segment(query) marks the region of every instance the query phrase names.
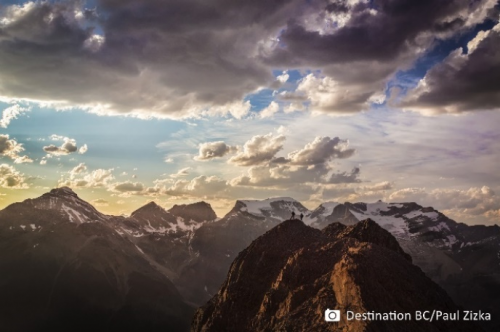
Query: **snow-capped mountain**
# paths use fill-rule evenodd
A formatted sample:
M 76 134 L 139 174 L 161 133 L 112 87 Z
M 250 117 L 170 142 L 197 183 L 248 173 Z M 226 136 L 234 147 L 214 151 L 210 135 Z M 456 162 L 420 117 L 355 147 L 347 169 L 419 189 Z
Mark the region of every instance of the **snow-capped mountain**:
M 262 200 L 238 200 L 235 205 L 235 207 L 225 216 L 244 216 L 256 218 L 272 222 L 280 222 L 291 218 L 292 211 L 295 213 L 295 218 L 299 219 L 302 213 L 305 221 L 309 220 L 311 212 L 295 199 L 288 197 L 277 197 L 275 198 L 270 198 Z
M 415 203 L 387 203 L 379 201 L 374 203 L 347 203 L 336 205 L 331 214 L 319 216 L 312 224 L 319 228 L 326 220 L 330 222 L 339 221 L 345 224 L 354 220 L 359 221 L 370 218 L 394 235 L 397 239 L 404 240 L 416 239 L 439 249 L 452 251 L 459 250 L 477 243 L 491 240 L 500 234 L 500 227 L 472 226 L 457 223 L 431 207 L 423 207 Z
M 116 230 L 116 217 L 102 215 L 68 188 L 59 188 L 37 198 L 11 205 L 0 212 L 0 328 L 6 331 L 52 331 L 95 330 L 97 325 L 99 330 L 152 330 L 160 327 L 164 330 L 187 330 L 194 307 L 185 301 L 161 265 L 156 263 L 127 235 L 121 235 Z
M 137 238 L 153 234 L 159 235 L 170 234 L 176 234 L 177 238 L 180 234 L 189 235 L 196 229 L 200 227 L 206 222 L 211 222 L 217 218 L 210 205 L 204 202 L 199 202 L 180 206 L 176 205 L 168 211 L 154 202 L 150 202 L 136 210 L 128 217 L 116 217 L 112 218 L 116 231 L 121 235 L 128 235 Z
M 307 218 L 309 224 L 310 224 L 318 220 L 323 220 L 327 217 L 331 215 L 333 213 L 334 209 L 340 203 L 336 202 L 326 202 L 321 204 L 318 207 L 310 213 Z
M 47 224 L 53 224 L 64 221 L 79 224 L 91 222 L 104 222 L 110 217 L 99 212 L 89 203 L 79 198 L 77 194 L 67 187 L 62 188 L 54 189 L 35 199 L 28 199 L 20 203 L 14 203 L 2 211 L 3 216 L 6 221 L 0 225 L 0 227 L 9 227 L 25 229 L 27 228 L 38 229 Z
M 379 201 L 374 203 L 346 203 L 335 206 L 333 212 L 327 216 L 321 215 L 311 224 L 319 229 L 332 222 L 340 222 L 346 224 L 352 224 L 370 218 L 387 230 L 396 238 L 401 246 L 412 258 L 414 263 L 422 269 L 425 273 L 446 290 L 456 302 L 469 308 L 477 310 L 488 308 L 493 312 L 500 315 L 500 299 L 497 295 L 500 291 L 500 227 L 479 225 L 471 226 L 462 223 L 458 223 L 431 207 L 423 207 L 415 203 L 387 203 Z M 500 326 L 498 323 L 493 330 Z

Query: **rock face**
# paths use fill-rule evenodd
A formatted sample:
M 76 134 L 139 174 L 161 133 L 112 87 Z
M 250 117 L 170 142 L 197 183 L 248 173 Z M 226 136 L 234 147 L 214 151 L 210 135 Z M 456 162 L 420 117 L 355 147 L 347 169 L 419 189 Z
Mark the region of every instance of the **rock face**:
M 302 213 L 307 216 L 311 213 L 300 203 L 292 198 L 286 197 L 280 197 L 263 200 L 238 200 L 232 210 L 219 220 L 204 225 L 195 230 L 190 244 L 193 251 L 199 254 L 185 266 L 179 278 L 180 282 L 185 289 L 189 288 L 191 292 L 187 298 L 193 302 L 203 306 L 219 289 L 226 276 L 231 263 L 241 250 L 245 248 L 255 239 L 291 216 L 293 210 L 298 217 Z
M 128 234 L 118 232 L 116 220 L 100 213 L 80 198 L 68 188 L 60 188 L 35 199 L 13 204 L 0 212 L 0 330 L 11 331 L 115 331 L 121 330 L 174 331 L 187 331 L 194 310 L 193 306 L 187 304 L 173 283 L 151 260 L 139 246 L 130 239 Z
M 240 253 L 232 264 L 225 282 L 217 294 L 202 308 L 197 311 L 192 326 L 192 331 L 478 331 L 477 326 L 461 322 L 449 322 L 441 321 L 432 323 L 411 321 L 402 322 L 380 321 L 347 321 L 344 315 L 339 323 L 325 322 L 323 313 L 327 308 L 360 312 L 376 311 L 381 312 L 412 312 L 426 308 L 452 312 L 458 309 L 443 289 L 433 282 L 417 267 L 413 265 L 392 236 L 370 219 L 350 228 L 335 223 L 321 231 L 307 226 L 297 220 L 287 220 L 258 238 L 247 248 Z
M 178 217 L 182 217 L 185 222 L 194 221 L 198 223 L 215 220 L 217 217 L 209 203 L 203 202 L 198 202 L 191 204 L 175 205 L 168 211 L 172 214 Z
M 491 331 L 496 331 L 500 330 L 500 315 L 500 227 L 479 225 L 471 226 L 455 222 L 431 207 L 423 207 L 415 203 L 386 203 L 381 201 L 374 203 L 346 203 L 337 205 L 331 214 L 319 216 L 312 225 L 317 227 L 333 222 L 340 222 L 346 224 L 352 224 L 352 220 L 363 220 L 367 218 L 371 218 L 395 237 L 403 249 L 412 257 L 414 264 L 418 266 L 433 280 L 446 290 L 455 302 L 469 309 L 487 311 L 492 313 L 494 319 L 490 322 L 484 322 L 483 327 Z M 335 213 L 336 209 L 343 213 Z
M 152 231 L 172 228 L 177 222 L 177 218 L 172 214 L 156 204 L 155 202 L 151 202 L 138 209 L 131 214 L 131 218 L 135 219 L 142 228 L 148 228 Z

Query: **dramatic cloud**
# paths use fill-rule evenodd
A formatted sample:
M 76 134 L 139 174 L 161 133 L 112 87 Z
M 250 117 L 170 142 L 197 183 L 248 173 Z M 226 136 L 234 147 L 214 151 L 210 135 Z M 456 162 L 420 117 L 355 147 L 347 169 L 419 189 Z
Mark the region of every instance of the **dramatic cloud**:
M 218 141 L 216 142 L 211 142 L 203 143 L 199 145 L 199 152 L 198 156 L 194 157 L 195 160 L 201 161 L 205 161 L 210 160 L 215 158 L 219 158 L 223 157 L 228 154 L 236 151 L 236 147 L 230 146 L 222 141 Z
M 7 128 L 11 121 L 18 118 L 18 116 L 22 115 L 24 113 L 29 111 L 31 109 L 22 107 L 17 104 L 7 108 L 3 111 L 2 116 L 0 120 L 0 127 L 5 128 Z
M 351 157 L 355 151 L 354 149 L 348 149 L 348 140 L 343 140 L 337 137 L 332 138 L 328 137 L 316 137 L 313 142 L 306 144 L 304 148 L 290 153 L 288 155 L 288 161 L 293 165 L 301 165 L 306 166 L 323 164 L 332 159 L 343 159 Z
M 279 47 L 275 47 L 266 55 L 269 63 L 278 67 L 309 67 L 321 69 L 324 76 L 310 74 L 300 85 L 297 91 L 308 98 L 311 111 L 333 114 L 346 114 L 361 111 L 368 108 L 372 102 L 382 102 L 381 94 L 385 88 L 385 84 L 398 69 L 406 68 L 432 46 L 436 40 L 443 40 L 465 29 L 469 29 L 489 17 L 496 19 L 493 8 L 497 5 L 497 0 L 468 1 L 458 0 L 436 2 L 432 0 L 414 1 L 387 1 L 383 0 L 369 1 L 340 1 L 331 2 L 311 1 L 300 16 L 289 20 L 286 27 L 281 33 Z
M 362 181 L 358 178 L 358 177 L 360 173 L 360 169 L 358 167 L 354 167 L 351 172 L 347 173 L 348 172 L 336 173 L 332 174 L 328 182 L 332 184 L 351 183 L 357 183 Z
M 53 144 L 43 147 L 44 151 L 51 155 L 59 156 L 63 155 L 67 155 L 78 151 L 76 140 L 66 137 L 56 135 L 52 135 L 50 138 L 55 141 L 63 141 L 63 144 L 59 147 Z M 88 148 L 86 144 L 80 148 L 79 153 L 82 154 L 86 152 Z
M 278 152 L 283 149 L 283 144 L 286 139 L 284 135 L 279 135 L 275 136 L 271 133 L 266 135 L 259 135 L 255 136 L 244 144 L 242 151 L 229 159 L 230 163 L 240 166 L 249 166 L 262 164 L 271 161 Z
M 266 154 L 266 158 L 253 158 L 260 162 L 246 163 L 245 166 L 252 165 L 246 174 L 233 179 L 229 182 L 234 186 L 246 186 L 292 188 L 295 186 L 304 184 L 319 185 L 325 183 L 352 183 L 361 182 L 358 178 L 360 172 L 359 168 L 354 168 L 351 173 L 339 173 L 333 174 L 334 170 L 330 164 L 330 160 L 349 158 L 354 154 L 355 150 L 348 148 L 348 141 L 339 139 L 338 137 L 333 138 L 327 137 L 317 137 L 311 142 L 306 144 L 302 149 L 296 150 L 288 154 L 287 157 L 275 157 L 276 153 L 283 147 L 280 141 L 279 148 L 269 149 L 272 153 Z M 264 136 L 256 136 L 246 143 L 252 142 L 245 151 L 252 151 L 260 147 L 260 151 L 270 144 L 262 144 L 258 142 L 265 137 L 269 138 L 263 142 L 269 142 L 270 135 Z
M 345 82 L 336 81 L 330 77 L 319 77 L 313 74 L 310 74 L 302 79 L 296 90 L 296 96 L 303 96 L 310 104 L 308 109 L 314 113 L 343 114 L 348 114 L 368 109 L 370 105 L 369 102 L 384 102 L 376 99 L 382 86 L 366 86 L 366 84 L 349 84 Z
M 377 0 L 373 1 L 353 0 L 355 1 L 340 1 L 330 2 L 312 1 L 308 9 L 303 11 L 302 17 L 289 20 L 280 37 L 280 41 L 283 47 L 277 48 L 270 58 L 274 63 L 304 64 L 303 63 L 322 65 L 368 61 L 393 62 L 413 53 L 428 45 L 436 37 L 447 37 L 461 28 L 469 27 L 481 22 L 489 15 L 489 11 L 498 3 L 494 0 L 468 1 L 457 0 L 437 2 L 432 0 L 424 0 L 416 2 L 410 0 L 398 1 Z
M 84 1 L 50 2 L 30 2 L 23 5 L 7 6 L 0 15 L 1 41 L 0 62 L 6 64 L 0 74 L 0 94 L 7 98 L 19 98 L 43 101 L 62 107 L 78 105 L 102 114 L 133 114 L 146 117 L 153 115 L 177 118 L 210 112 L 229 114 L 240 117 L 248 111 L 250 104 L 241 102 L 244 95 L 274 81 L 271 70 L 256 60 L 260 49 L 275 36 L 277 31 L 292 14 L 291 1 L 264 2 L 211 0 L 202 2 L 189 0 L 164 2 L 157 0 L 133 1 L 98 0 L 97 5 L 98 11 L 83 8 Z
M 25 150 L 21 144 L 17 143 L 17 141 L 13 139 L 9 139 L 9 135 L 0 135 L 0 156 L 4 156 L 9 158 L 13 160 L 17 164 L 26 163 L 30 163 L 34 161 L 26 156 L 19 156 L 19 153 Z
M 25 183 L 26 179 L 25 176 L 18 171 L 13 167 L 9 165 L 5 164 L 0 164 L 0 186 L 4 188 L 13 189 L 26 189 L 30 187 Z
M 419 111 L 425 114 L 456 113 L 468 111 L 500 109 L 500 23 L 491 30 L 479 32 L 477 36 L 468 44 L 468 53 L 464 54 L 461 49 L 454 50 L 444 61 L 430 70 L 403 102 L 402 106 L 408 109 Z
M 0 13 L 0 63 L 4 64 L 0 73 L 0 97 L 6 100 L 30 100 L 61 108 L 79 106 L 100 114 L 131 114 L 146 118 L 151 116 L 177 118 L 203 115 L 231 115 L 239 119 L 248 113 L 251 104 L 243 97 L 264 87 L 273 87 L 274 83 L 283 84 L 290 79 L 286 72 L 274 78 L 272 69 L 307 68 L 322 70 L 329 81 L 320 84 L 351 87 L 347 102 L 336 99 L 320 106 L 320 110 L 350 112 L 363 108 L 370 97 L 380 91 L 385 80 L 399 68 L 409 64 L 437 39 L 444 39 L 485 20 L 497 0 L 403 1 L 321 1 L 280 0 L 276 1 L 174 0 L 166 4 L 160 0 L 97 0 L 93 8 L 85 8 L 85 1 L 50 2 L 44 1 L 5 6 Z

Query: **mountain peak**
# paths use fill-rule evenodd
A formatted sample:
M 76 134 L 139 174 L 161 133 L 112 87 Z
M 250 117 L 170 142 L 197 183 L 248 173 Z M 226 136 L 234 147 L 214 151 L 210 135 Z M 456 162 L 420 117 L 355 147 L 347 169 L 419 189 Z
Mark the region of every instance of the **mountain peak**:
M 297 215 L 303 214 L 306 217 L 310 215 L 310 211 L 298 201 L 290 197 L 275 197 L 273 198 L 269 198 L 262 200 L 237 200 L 235 205 L 228 215 L 243 213 L 252 218 L 272 220 L 276 222 L 280 222 L 290 218 L 291 213 L 293 212 Z
M 323 229 L 323 233 L 333 239 L 350 238 L 354 238 L 362 242 L 368 242 L 385 247 L 400 254 L 408 261 L 412 262 L 412 258 L 402 249 L 395 237 L 370 218 L 369 218 L 351 226 L 345 226 L 339 223 L 333 223 Z
M 165 211 L 164 209 L 155 202 L 153 201 L 152 201 L 148 203 L 139 208 L 132 212 L 131 217 L 138 215 L 136 214 L 144 213 L 148 211 L 162 210 Z
M 161 208 L 161 206 L 159 206 L 156 202 L 152 201 L 148 203 L 143 206 L 143 208 Z
M 62 187 L 56 188 L 51 190 L 50 193 L 51 194 L 58 196 L 70 196 L 77 197 L 77 194 L 70 188 L 66 186 L 64 186 Z
M 210 204 L 203 201 L 188 204 L 174 205 L 171 209 L 167 210 L 172 214 L 182 218 L 186 221 L 192 220 L 199 223 L 206 221 L 211 221 L 217 219 L 217 216 L 215 212 L 212 208 Z

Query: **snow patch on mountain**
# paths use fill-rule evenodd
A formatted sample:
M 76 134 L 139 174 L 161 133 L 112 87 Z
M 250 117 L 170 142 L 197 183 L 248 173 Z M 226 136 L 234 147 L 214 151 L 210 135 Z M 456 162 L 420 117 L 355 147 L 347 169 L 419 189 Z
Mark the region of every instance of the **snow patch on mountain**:
M 384 211 L 388 211 L 387 206 L 383 206 L 375 202 L 374 206 L 369 206 L 372 204 L 367 204 L 367 209 L 366 213 L 361 213 L 356 211 L 350 210 L 351 213 L 360 221 L 365 219 L 370 218 L 376 222 L 381 226 L 393 234 L 396 238 L 400 237 L 405 238 L 411 237 L 409 231 L 404 219 L 400 217 L 398 217 L 383 215 L 378 214 L 377 212 Z
M 326 202 L 319 205 L 321 206 L 325 209 L 324 210 L 322 214 L 325 216 L 331 215 L 335 207 L 339 205 L 339 203 L 337 202 Z
M 296 200 L 290 197 L 277 197 L 275 198 L 270 198 L 263 200 L 239 200 L 246 206 L 241 208 L 241 211 L 245 211 L 254 215 L 259 216 L 263 215 L 262 211 L 267 210 L 272 210 L 271 203 L 276 202 L 280 202 L 282 201 L 292 209 L 290 211 L 298 212 L 298 210 L 294 207 L 293 203 L 298 203 Z
M 418 216 L 423 216 L 435 221 L 439 216 L 440 215 L 436 212 L 423 212 L 419 210 L 416 210 L 406 214 L 405 216 L 410 219 L 414 218 Z

